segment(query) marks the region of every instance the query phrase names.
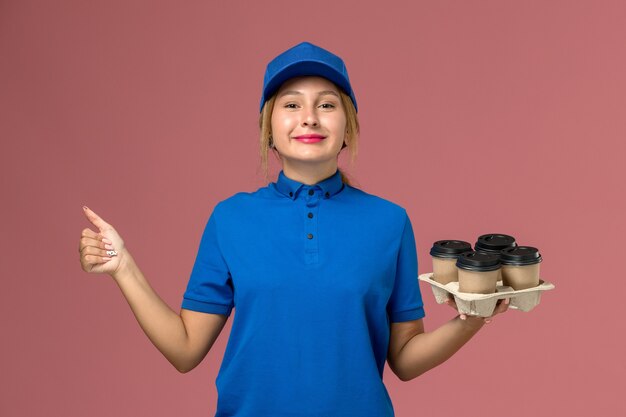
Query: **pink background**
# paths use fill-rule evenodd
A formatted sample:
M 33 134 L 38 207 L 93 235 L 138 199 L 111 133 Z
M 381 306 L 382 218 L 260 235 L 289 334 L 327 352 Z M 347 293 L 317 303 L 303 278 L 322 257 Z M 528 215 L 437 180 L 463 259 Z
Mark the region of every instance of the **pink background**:
M 251 191 L 263 186 L 258 160 L 258 104 L 265 63 L 279 52 L 306 39 L 345 58 L 359 104 L 362 129 L 360 155 L 351 173 L 360 188 L 404 206 L 412 217 L 422 274 L 431 270 L 428 250 L 435 239 L 457 238 L 474 242 L 480 233 L 511 233 L 522 244 L 538 246 L 544 258 L 541 277 L 557 285 L 530 314 L 512 310 L 498 317 L 447 363 L 409 382 L 401 382 L 387 366 L 384 377 L 398 416 L 429 415 L 525 416 L 530 415 L 624 415 L 624 309 L 617 296 L 625 290 L 622 251 L 625 221 L 626 8 L 622 1 L 493 1 L 385 2 L 381 5 L 353 2 L 295 2 L 0 1 L 0 112 L 2 213 L 0 317 L 1 329 L 0 416 L 214 415 L 216 403 L 215 380 L 230 330 L 231 319 L 203 363 L 189 374 L 179 374 L 145 337 L 119 290 L 109 276 L 88 274 L 81 270 L 77 251 L 81 229 L 91 227 L 80 208 L 85 203 L 118 229 L 152 286 L 177 312 L 206 220 L 216 202 L 240 191 Z M 454 316 L 452 309 L 435 304 L 430 288 L 422 285 L 430 331 Z

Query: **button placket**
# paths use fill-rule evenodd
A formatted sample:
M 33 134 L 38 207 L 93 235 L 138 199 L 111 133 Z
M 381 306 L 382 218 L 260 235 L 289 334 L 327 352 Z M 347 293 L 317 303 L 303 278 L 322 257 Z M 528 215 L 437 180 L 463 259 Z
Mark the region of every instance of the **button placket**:
M 312 188 L 305 191 L 305 199 L 306 201 L 304 214 L 305 228 L 304 238 L 305 240 L 305 264 L 313 264 L 318 262 L 318 231 L 317 216 L 320 199 L 320 190 Z

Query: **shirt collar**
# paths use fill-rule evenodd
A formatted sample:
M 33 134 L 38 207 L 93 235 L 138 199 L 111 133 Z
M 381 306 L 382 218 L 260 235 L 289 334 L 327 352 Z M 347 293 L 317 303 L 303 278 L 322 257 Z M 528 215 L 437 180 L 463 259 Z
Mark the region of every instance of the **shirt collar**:
M 296 199 L 299 193 L 302 188 L 314 188 L 318 187 L 321 189 L 323 198 L 329 198 L 341 191 L 345 185 L 342 180 L 340 171 L 338 170 L 331 176 L 313 185 L 307 185 L 287 177 L 281 169 L 275 185 L 277 190 L 282 194 L 293 200 Z

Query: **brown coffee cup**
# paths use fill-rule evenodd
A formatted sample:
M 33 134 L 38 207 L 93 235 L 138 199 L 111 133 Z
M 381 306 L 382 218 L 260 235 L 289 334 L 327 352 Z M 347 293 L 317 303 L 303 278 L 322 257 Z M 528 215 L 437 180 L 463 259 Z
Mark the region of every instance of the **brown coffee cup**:
M 474 246 L 476 251 L 492 254 L 500 255 L 501 250 L 518 246 L 514 237 L 506 234 L 491 233 L 479 236 Z M 498 281 L 502 280 L 502 270 L 499 273 Z
M 432 278 L 433 280 L 442 284 L 458 281 L 458 274 L 456 264 L 458 256 L 464 252 L 472 250 L 471 244 L 467 242 L 456 240 L 441 240 L 434 242 L 430 252 L 432 257 L 433 267 L 433 273 Z
M 456 265 L 458 269 L 459 292 L 471 293 L 488 294 L 495 292 L 501 266 L 498 255 L 481 252 L 472 251 L 463 253 L 458 257 Z
M 537 248 L 526 246 L 517 246 L 519 247 L 508 248 L 501 251 L 500 256 L 500 261 L 502 265 L 502 276 L 503 284 L 511 287 L 515 290 L 521 290 L 535 287 L 539 285 L 539 266 L 542 258 Z

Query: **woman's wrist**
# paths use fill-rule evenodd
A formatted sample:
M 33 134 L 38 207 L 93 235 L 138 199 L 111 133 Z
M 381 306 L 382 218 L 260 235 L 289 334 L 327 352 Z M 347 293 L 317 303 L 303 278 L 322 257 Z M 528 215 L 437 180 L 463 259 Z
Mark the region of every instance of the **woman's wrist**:
M 463 329 L 474 333 L 481 329 L 485 324 L 485 318 L 477 316 L 473 316 L 463 315 L 466 317 L 463 319 L 461 318 L 461 314 L 456 318 L 462 325 Z
M 126 279 L 134 273 L 136 266 L 134 260 L 126 248 L 124 248 L 118 253 L 119 259 L 119 265 L 114 272 L 110 274 L 113 279 L 117 282 Z

